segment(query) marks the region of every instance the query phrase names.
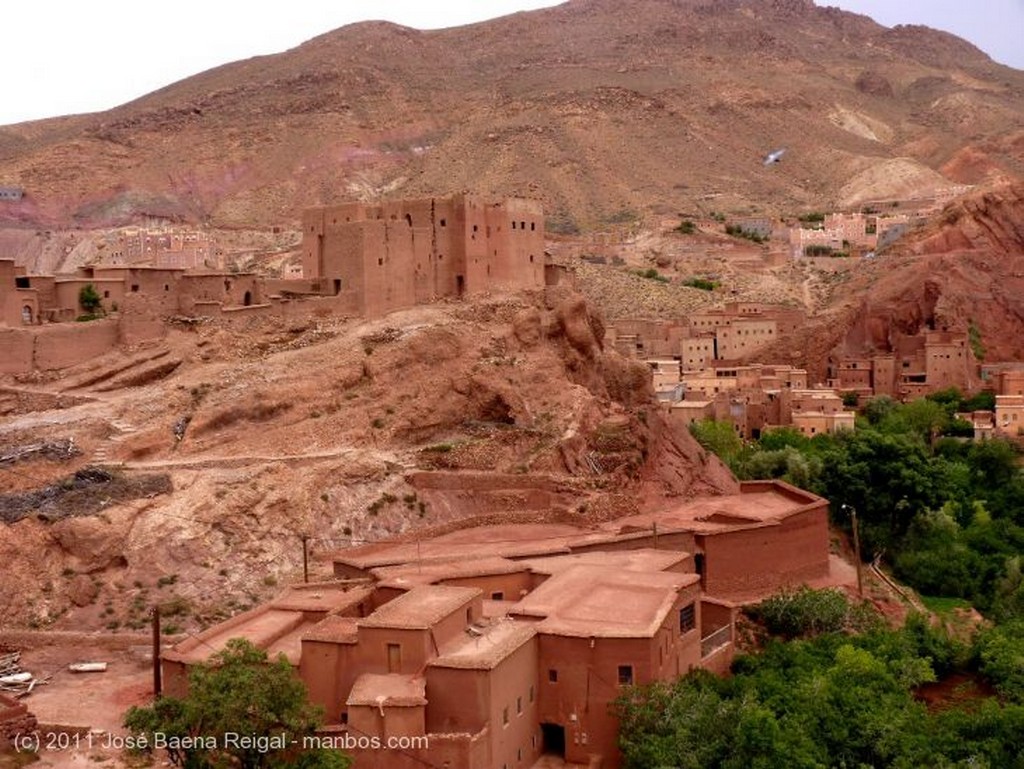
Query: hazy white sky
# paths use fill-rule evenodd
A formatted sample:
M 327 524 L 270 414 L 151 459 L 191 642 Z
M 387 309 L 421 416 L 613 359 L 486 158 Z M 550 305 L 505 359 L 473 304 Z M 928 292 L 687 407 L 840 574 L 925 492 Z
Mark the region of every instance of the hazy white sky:
M 202 71 L 231 61 L 284 51 L 318 35 L 362 19 L 385 19 L 420 29 L 454 26 L 525 10 L 558 4 L 555 0 L 380 0 L 371 3 L 348 0 L 306 0 L 230 2 L 223 0 L 174 0 L 168 3 L 149 3 L 136 0 L 7 0 L 2 13 L 2 48 L 6 65 L 0 88 L 0 125 L 59 115 L 105 110 Z M 972 41 L 996 59 L 1024 70 L 1024 0 L 817 0 L 819 5 L 832 5 L 867 14 L 884 24 L 921 23 L 951 31 Z
M 920 24 L 950 32 L 969 41 L 1000 63 L 1024 70 L 1024 0 L 814 0 L 818 6 L 832 6 L 869 16 L 879 23 L 890 27 L 899 24 Z

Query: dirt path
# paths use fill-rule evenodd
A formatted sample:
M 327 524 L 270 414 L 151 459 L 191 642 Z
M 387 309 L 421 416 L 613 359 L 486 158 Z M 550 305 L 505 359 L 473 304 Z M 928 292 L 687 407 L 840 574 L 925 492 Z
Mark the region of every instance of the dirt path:
M 369 449 L 348 447 L 338 450 L 297 454 L 248 454 L 233 456 L 207 456 L 147 461 L 130 461 L 114 463 L 119 467 L 130 470 L 153 471 L 172 469 L 200 469 L 244 467 L 253 463 L 284 463 L 299 466 L 326 461 L 357 457 L 362 460 L 371 459 L 384 463 L 403 465 L 402 459 L 396 454 Z

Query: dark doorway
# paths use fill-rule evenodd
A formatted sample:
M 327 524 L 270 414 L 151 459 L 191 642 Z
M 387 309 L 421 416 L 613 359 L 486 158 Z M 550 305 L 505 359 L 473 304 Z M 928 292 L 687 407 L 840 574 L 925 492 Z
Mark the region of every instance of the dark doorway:
M 543 753 L 551 755 L 556 755 L 564 758 L 566 745 L 565 740 L 565 730 L 563 726 L 555 724 L 546 723 L 542 723 L 541 728 L 543 743 Z
M 461 275 L 456 275 L 457 292 L 457 296 L 461 297 L 464 293 L 464 277 Z
M 334 282 L 334 295 L 340 294 L 342 283 L 341 279 L 334 279 L 333 284 Z
M 252 296 L 250 291 L 245 291 L 243 299 L 243 306 L 250 306 L 252 303 Z

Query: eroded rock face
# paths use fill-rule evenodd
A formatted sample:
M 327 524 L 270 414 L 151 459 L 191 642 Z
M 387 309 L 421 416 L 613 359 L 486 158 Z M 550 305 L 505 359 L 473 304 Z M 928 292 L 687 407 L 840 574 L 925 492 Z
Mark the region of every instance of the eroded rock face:
M 61 627 L 141 627 L 140 605 L 181 600 L 190 608 L 175 621 L 192 630 L 231 599 L 249 605 L 302 568 L 301 536 L 308 536 L 313 552 L 334 549 L 356 539 L 379 539 L 437 526 L 461 527 L 478 518 L 595 521 L 652 509 L 680 496 L 733 492 L 737 484 L 717 459 L 703 452 L 687 431 L 667 425 L 654 398 L 647 366 L 605 347 L 602 314 L 573 291 L 559 286 L 545 292 L 413 308 L 375 321 L 339 321 L 307 345 L 271 350 L 282 331 L 270 322 L 263 340 L 254 326 L 244 336 L 213 327 L 170 332 L 166 341 L 184 363 L 141 393 L 130 387 L 102 402 L 69 407 L 91 409 L 92 418 L 48 427 L 43 416 L 33 427 L 33 439 L 48 439 L 50 430 L 72 430 L 84 464 L 100 444 L 108 461 L 125 462 L 124 477 L 135 481 L 154 472 L 169 481 L 130 498 L 98 498 L 102 505 L 59 519 L 29 512 L 23 520 L 0 529 L 3 588 L 14 599 L 0 603 L 0 622 Z M 190 428 L 178 436 L 172 428 L 187 415 Z M 121 429 L 95 423 L 98 416 L 116 419 Z M 58 467 L 32 471 L 67 473 Z

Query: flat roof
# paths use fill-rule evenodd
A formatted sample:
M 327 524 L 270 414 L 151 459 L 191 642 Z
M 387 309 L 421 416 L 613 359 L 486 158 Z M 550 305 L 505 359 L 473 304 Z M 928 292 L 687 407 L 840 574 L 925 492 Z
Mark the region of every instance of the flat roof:
M 514 558 L 568 552 L 568 543 L 586 532 L 581 528 L 559 524 L 523 524 L 474 527 L 420 542 L 380 542 L 337 551 L 331 555 L 334 561 L 367 570 L 380 567 L 404 564 L 473 559 L 488 557 Z
M 302 640 L 336 643 L 344 643 L 353 644 L 358 642 L 357 618 L 332 615 L 326 617 L 322 620 L 308 629 L 302 637 Z
M 317 583 L 288 588 L 275 599 L 252 610 L 239 615 L 185 640 L 163 654 L 164 658 L 192 664 L 205 661 L 225 647 L 232 638 L 245 638 L 273 658 L 283 652 L 294 665 L 300 660 L 302 638 L 327 615 L 351 609 L 372 594 L 373 588 L 369 586 L 352 586 L 339 583 Z
M 634 550 L 610 551 L 594 551 L 564 555 L 527 559 L 520 562 L 529 568 L 534 573 L 551 575 L 558 574 L 577 566 L 586 565 L 635 571 L 656 572 L 666 571 L 686 561 L 691 555 L 685 552 L 643 548 Z
M 482 595 L 482 591 L 476 588 L 432 585 L 421 585 L 414 588 L 383 605 L 367 617 L 359 620 L 358 627 L 375 628 L 429 629 L 448 616 L 457 611 L 478 596 Z
M 743 481 L 738 494 L 696 497 L 670 508 L 610 521 L 589 529 L 560 524 L 513 524 L 473 527 L 419 543 L 383 542 L 337 551 L 330 555 L 334 562 L 366 570 L 389 566 L 416 564 L 425 570 L 436 564 L 439 572 L 452 567 L 441 564 L 470 560 L 503 559 L 518 561 L 569 554 L 576 548 L 591 547 L 642 538 L 657 524 L 661 533 L 685 531 L 704 534 L 764 526 L 776 525 L 789 516 L 815 505 L 825 505 L 825 499 L 780 481 Z M 411 576 L 394 571 L 390 575 L 403 576 L 413 582 Z M 471 571 L 475 568 L 467 564 L 465 568 Z
M 401 707 L 413 707 L 425 705 L 427 701 L 425 695 L 425 678 L 419 675 L 399 674 L 375 674 L 367 673 L 359 676 L 355 681 L 346 702 L 350 706 Z
M 516 622 L 510 619 L 503 617 L 490 620 L 487 624 L 471 626 L 454 641 L 447 644 L 440 655 L 428 663 L 429 666 L 450 668 L 491 670 L 536 635 L 536 629 L 533 623 Z
M 296 612 L 266 608 L 252 613 L 241 622 L 231 624 L 225 623 L 214 627 L 210 633 L 203 633 L 176 646 L 171 652 L 176 652 L 173 657 L 187 663 L 198 663 L 206 660 L 214 654 L 224 649 L 229 641 L 234 638 L 244 638 L 263 650 L 280 637 L 290 632 L 302 623 L 302 616 Z
M 524 571 L 522 563 L 498 556 L 485 556 L 479 558 L 409 563 L 398 565 L 373 568 L 370 573 L 378 580 L 378 584 L 383 586 L 404 587 L 417 584 L 432 584 L 443 580 L 514 573 Z
M 581 564 L 556 574 L 525 597 L 512 609 L 511 614 L 541 619 L 536 625 L 538 633 L 573 637 L 630 638 L 651 637 L 658 631 L 677 599 L 679 589 L 699 583 L 699 575 L 670 572 L 641 572 Z
M 776 525 L 791 515 L 813 505 L 826 502 L 822 498 L 784 483 L 773 481 L 769 482 L 748 482 L 741 484 L 741 493 L 714 497 L 698 497 L 666 510 L 632 516 L 608 522 L 602 528 L 614 531 L 634 531 L 638 528 L 650 530 L 656 522 L 663 532 L 681 530 L 704 534 L 769 525 Z

